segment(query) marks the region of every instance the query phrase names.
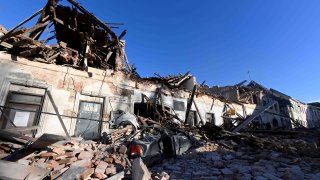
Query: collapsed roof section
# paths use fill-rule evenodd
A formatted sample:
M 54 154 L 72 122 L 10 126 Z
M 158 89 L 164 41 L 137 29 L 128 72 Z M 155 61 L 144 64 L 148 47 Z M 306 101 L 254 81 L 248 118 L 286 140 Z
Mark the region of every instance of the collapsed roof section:
M 47 5 L 19 24 L 11 30 L 7 32 L 4 28 L 0 28 L 0 50 L 8 51 L 12 54 L 21 56 L 30 59 L 48 63 L 65 64 L 79 68 L 87 69 L 87 67 L 92 67 L 102 69 L 113 69 L 117 71 L 125 71 L 130 72 L 131 68 L 129 64 L 124 50 L 125 42 L 121 40 L 126 33 L 126 29 L 118 37 L 109 25 L 101 21 L 76 2 L 73 0 L 67 0 L 72 6 L 61 6 L 57 0 L 48 0 Z M 30 28 L 20 27 L 24 24 L 39 15 L 36 25 Z M 52 36 L 42 40 L 38 40 L 44 32 L 49 30 L 53 25 L 54 29 Z M 56 39 L 58 44 L 47 45 L 51 39 Z
M 166 76 L 161 76 L 155 73 L 156 77 L 142 78 L 142 80 L 147 81 L 151 81 L 163 84 L 164 85 L 171 89 L 182 89 L 189 90 L 191 91 L 195 85 L 198 85 L 196 81 L 196 78 L 189 72 L 185 73 L 187 74 L 172 75 Z
M 217 86 L 207 87 L 209 86 L 203 86 L 203 91 L 208 94 L 213 96 L 218 97 L 221 99 L 224 99 L 235 102 L 242 103 L 257 104 L 256 99 L 257 95 L 258 97 L 260 93 L 268 94 L 271 91 L 260 84 L 254 81 L 250 81 L 247 85 L 245 80 L 241 82 L 232 86 L 225 86 L 221 87 Z

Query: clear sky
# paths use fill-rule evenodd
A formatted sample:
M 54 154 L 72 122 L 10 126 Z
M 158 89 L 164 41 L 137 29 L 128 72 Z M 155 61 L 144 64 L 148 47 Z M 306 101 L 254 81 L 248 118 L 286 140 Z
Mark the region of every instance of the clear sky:
M 122 22 L 121 30 L 128 29 L 125 39 L 127 44 L 126 50 L 130 63 L 134 63 L 142 76 L 153 76 L 155 72 L 163 75 L 183 73 L 189 71 L 196 76 L 199 83 L 205 80 L 209 86 L 214 85 L 232 85 L 244 80 L 254 80 L 269 88 L 273 88 L 304 102 L 320 101 L 320 0 L 314 0 L 209 0 L 163 0 L 159 1 L 141 0 L 78 0 L 81 4 L 103 21 L 108 22 Z M 0 23 L 9 29 L 20 22 L 45 5 L 46 0 L 13 0 L 7 1 L 3 0 L 0 4 Z M 115 30 L 119 35 L 121 31 Z

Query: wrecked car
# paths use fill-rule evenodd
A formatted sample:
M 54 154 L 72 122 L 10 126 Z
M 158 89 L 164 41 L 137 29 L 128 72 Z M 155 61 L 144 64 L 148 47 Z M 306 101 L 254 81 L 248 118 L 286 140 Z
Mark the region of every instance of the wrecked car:
M 116 116 L 111 118 L 110 125 L 111 128 L 117 128 L 121 126 L 123 126 L 132 125 L 135 129 L 136 130 L 140 127 L 136 116 L 128 112 L 124 112 L 124 111 L 119 110 L 117 111 L 118 115 Z
M 155 162 L 156 162 L 165 158 L 172 157 L 179 155 L 181 155 L 185 152 L 196 143 L 194 138 L 183 132 L 174 130 L 165 129 L 161 129 L 153 128 L 150 132 L 150 128 L 146 128 L 141 131 L 141 138 L 137 140 L 131 140 L 130 145 L 129 154 L 131 158 L 142 157 L 147 166 L 151 166 Z

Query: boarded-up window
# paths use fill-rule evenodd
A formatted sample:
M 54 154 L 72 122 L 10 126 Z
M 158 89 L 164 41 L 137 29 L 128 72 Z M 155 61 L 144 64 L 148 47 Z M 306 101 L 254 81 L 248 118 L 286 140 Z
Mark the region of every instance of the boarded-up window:
M 18 92 L 9 92 L 7 98 L 3 113 L 1 116 L 0 123 L 0 127 L 3 129 L 18 127 L 28 127 L 37 125 L 40 115 L 42 105 L 43 97 L 43 96 L 31 94 L 22 93 Z M 28 135 L 32 136 L 34 132 L 29 131 L 24 133 Z
M 173 100 L 173 109 L 177 111 L 184 111 L 185 109 L 185 105 L 183 101 L 181 101 Z
M 101 103 L 81 101 L 79 107 L 79 113 L 77 122 L 76 126 L 75 135 L 83 137 L 85 139 L 96 139 L 100 137 L 100 133 L 101 115 L 102 105 Z

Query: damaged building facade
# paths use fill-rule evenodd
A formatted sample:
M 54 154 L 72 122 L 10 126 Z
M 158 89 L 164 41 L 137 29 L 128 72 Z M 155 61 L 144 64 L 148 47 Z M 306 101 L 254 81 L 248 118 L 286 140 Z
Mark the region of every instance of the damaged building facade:
M 64 135 L 66 130 L 70 136 L 81 137 L 88 139 L 99 139 L 103 132 L 112 132 L 116 126 L 115 120 L 124 112 L 143 117 L 159 123 L 166 121 L 170 118 L 174 125 L 185 124 L 192 126 L 201 126 L 209 122 L 235 132 L 246 129 L 274 129 L 309 128 L 320 127 L 320 106 L 316 103 L 306 104 L 275 90 L 266 88 L 254 81 L 248 83 L 242 82 L 233 86 L 219 87 L 209 87 L 203 84 L 198 84 L 195 77 L 189 73 L 182 75 L 162 77 L 141 78 L 136 72 L 134 67 L 129 65 L 125 52 L 125 41 L 121 40 L 125 34 L 125 30 L 118 36 L 112 31 L 111 27 L 102 22 L 78 4 L 72 0 L 68 0 L 72 6 L 68 7 L 58 5 L 56 1 L 49 1 L 45 7 L 26 20 L 39 16 L 36 26 L 29 28 L 22 28 L 18 26 L 9 31 L 1 27 L 0 42 L 0 97 L 1 113 L 0 126 L 3 130 L 18 127 L 31 127 L 24 134 L 37 137 L 45 133 Z M 44 30 L 53 26 L 55 30 L 53 37 L 40 41 L 39 39 Z M 48 45 L 44 44 L 55 37 L 59 44 Z M 70 14 L 69 18 L 62 14 Z M 61 118 L 65 127 L 61 126 Z

